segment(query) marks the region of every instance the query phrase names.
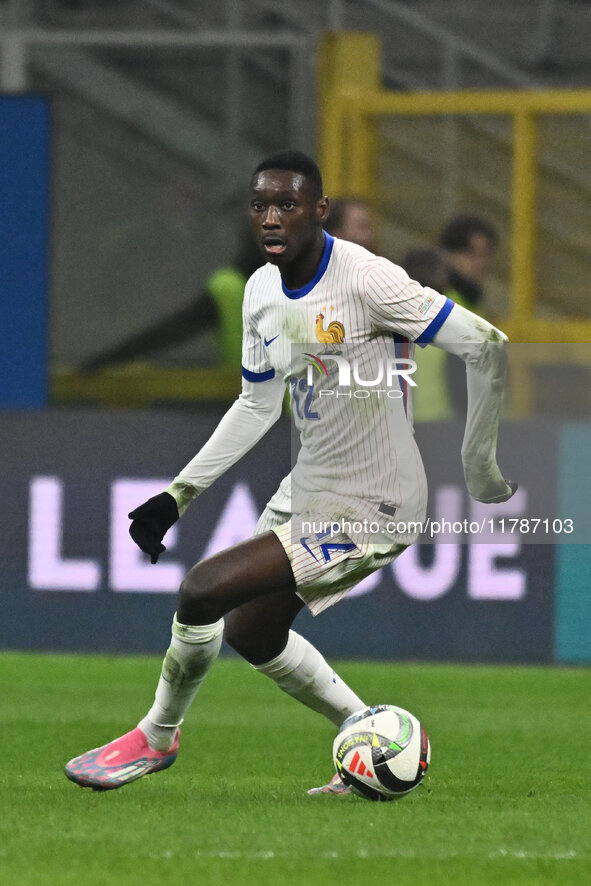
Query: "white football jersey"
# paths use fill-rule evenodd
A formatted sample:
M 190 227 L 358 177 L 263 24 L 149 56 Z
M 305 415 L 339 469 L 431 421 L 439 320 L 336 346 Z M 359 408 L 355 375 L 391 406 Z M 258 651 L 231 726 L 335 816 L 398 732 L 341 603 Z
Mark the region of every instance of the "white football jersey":
M 243 376 L 250 381 L 262 383 L 279 375 L 290 389 L 292 413 L 301 446 L 295 465 L 271 503 L 276 509 L 334 519 L 377 521 L 383 529 L 387 524 L 424 520 L 427 496 L 426 476 L 412 430 L 412 356 L 415 343 L 429 343 L 453 308 L 453 303 L 444 296 L 411 280 L 403 269 L 357 245 L 325 234 L 325 247 L 320 265 L 313 281 L 295 292 L 284 287 L 278 267 L 267 263 L 248 280 L 244 301 Z M 403 536 L 407 533 L 387 531 L 387 535 Z

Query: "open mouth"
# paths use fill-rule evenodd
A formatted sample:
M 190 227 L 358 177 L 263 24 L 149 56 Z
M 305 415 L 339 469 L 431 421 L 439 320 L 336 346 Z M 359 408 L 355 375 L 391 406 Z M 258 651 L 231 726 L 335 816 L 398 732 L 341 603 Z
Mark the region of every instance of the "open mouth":
M 268 237 L 263 241 L 263 245 L 265 252 L 271 255 L 280 255 L 286 250 L 286 244 L 282 239 L 277 237 Z

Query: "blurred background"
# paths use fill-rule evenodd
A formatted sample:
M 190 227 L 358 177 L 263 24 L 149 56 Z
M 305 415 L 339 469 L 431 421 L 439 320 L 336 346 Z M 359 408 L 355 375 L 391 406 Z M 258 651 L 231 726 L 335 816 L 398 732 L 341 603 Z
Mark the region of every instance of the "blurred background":
M 84 648 L 129 648 L 127 622 L 150 589 L 155 626 L 138 647 L 159 650 L 182 565 L 247 535 L 256 511 L 289 467 L 276 454 L 289 448 L 287 418 L 267 454 L 238 467 L 207 497 L 205 511 L 179 540 L 180 560 L 149 575 L 115 539 L 127 529 L 113 515 L 150 484 L 174 474 L 192 456 L 239 390 L 239 306 L 245 280 L 258 264 L 245 227 L 245 189 L 252 167 L 269 152 L 293 146 L 314 155 L 322 167 L 327 194 L 340 201 L 331 221 L 336 234 L 363 242 L 501 326 L 514 342 L 506 411 L 513 428 L 502 453 L 529 481 L 520 516 L 544 489 L 542 518 L 578 517 L 577 545 L 535 545 L 522 538 L 488 558 L 485 574 L 474 545 L 422 556 L 403 575 L 390 572 L 365 589 L 397 611 L 397 653 L 410 656 L 591 660 L 591 642 L 581 626 L 591 613 L 584 593 L 591 566 L 588 544 L 591 347 L 589 284 L 591 266 L 591 3 L 586 0 L 452 0 L 444 4 L 429 0 L 94 0 L 0 0 L 0 192 L 2 199 L 0 323 L 0 447 L 4 463 L 5 529 L 0 556 L 5 610 L 37 627 L 16 634 L 11 619 L 0 642 L 16 647 L 71 648 L 71 632 L 59 626 L 76 619 L 89 630 Z M 425 355 L 418 386 L 432 396 L 417 397 L 417 437 L 436 464 L 431 473 L 463 489 L 457 463 L 438 466 L 443 440 L 459 451 L 462 405 L 454 367 Z M 430 625 L 461 618 L 468 627 L 454 645 L 421 646 Z M 117 618 L 121 636 L 105 638 L 92 629 L 99 612 Z M 372 607 L 361 593 L 349 603 L 372 637 Z M 375 655 L 387 656 L 392 636 L 374 641 Z M 336 653 L 354 654 L 354 647 L 337 644 Z

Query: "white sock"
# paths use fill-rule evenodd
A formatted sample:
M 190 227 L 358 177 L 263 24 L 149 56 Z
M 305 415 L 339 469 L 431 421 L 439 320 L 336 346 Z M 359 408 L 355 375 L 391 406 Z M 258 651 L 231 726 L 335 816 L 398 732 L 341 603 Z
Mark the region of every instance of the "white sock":
M 138 725 L 146 736 L 150 747 L 154 750 L 167 750 L 173 743 L 177 728 L 181 723 L 211 665 L 218 655 L 221 646 L 224 623 L 222 619 L 211 625 L 198 626 L 184 625 L 178 622 L 175 614 L 172 627 L 172 639 L 163 662 L 162 671 L 156 692 L 154 704 L 148 713 Z
M 350 715 L 365 706 L 363 701 L 341 680 L 314 646 L 294 631 L 290 631 L 287 646 L 280 655 L 268 662 L 253 667 L 271 678 L 283 690 L 313 710 L 322 714 L 338 726 Z

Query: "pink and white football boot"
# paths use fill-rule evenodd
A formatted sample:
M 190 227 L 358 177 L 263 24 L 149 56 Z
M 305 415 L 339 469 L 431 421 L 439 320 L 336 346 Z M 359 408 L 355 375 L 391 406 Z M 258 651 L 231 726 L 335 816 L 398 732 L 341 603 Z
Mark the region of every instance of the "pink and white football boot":
M 173 744 L 167 751 L 156 751 L 151 749 L 143 732 L 137 727 L 128 733 L 103 746 L 89 751 L 73 759 L 66 764 L 64 771 L 66 776 L 72 781 L 83 787 L 90 787 L 98 791 L 115 789 L 148 774 L 166 769 L 174 763 L 178 755 L 180 730 L 177 730 Z

